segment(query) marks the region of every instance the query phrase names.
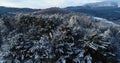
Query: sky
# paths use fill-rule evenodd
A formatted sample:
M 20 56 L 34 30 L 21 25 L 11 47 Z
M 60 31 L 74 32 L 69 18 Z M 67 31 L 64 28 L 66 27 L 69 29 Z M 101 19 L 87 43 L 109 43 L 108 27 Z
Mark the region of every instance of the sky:
M 32 8 L 36 9 L 34 8 L 38 9 L 42 9 L 52 7 L 61 7 L 61 8 L 69 6 L 78 6 L 83 5 L 87 3 L 91 3 L 105 1 L 111 1 L 109 0 L 0 0 L 0 6 L 14 7 L 23 8 Z M 119 1 L 117 0 L 110 0 L 113 1 Z

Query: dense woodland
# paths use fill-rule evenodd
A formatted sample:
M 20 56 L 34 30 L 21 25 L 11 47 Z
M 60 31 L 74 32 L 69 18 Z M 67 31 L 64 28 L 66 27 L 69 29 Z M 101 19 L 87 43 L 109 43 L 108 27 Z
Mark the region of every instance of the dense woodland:
M 37 14 L 37 15 L 30 13 L 32 14 L 18 14 L 15 16 L 11 17 L 7 16 L 3 16 L 0 20 L 0 63 L 119 63 L 120 61 L 120 25 L 115 24 L 107 23 L 103 21 L 97 20 L 90 16 L 84 14 L 78 13 L 67 13 L 61 14 L 57 13 L 53 14 Z

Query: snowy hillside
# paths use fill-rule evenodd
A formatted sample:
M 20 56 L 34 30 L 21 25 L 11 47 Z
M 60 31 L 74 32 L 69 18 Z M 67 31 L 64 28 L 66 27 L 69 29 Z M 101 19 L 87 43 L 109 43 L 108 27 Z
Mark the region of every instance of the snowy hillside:
M 116 63 L 120 61 L 120 53 L 119 55 L 120 49 L 120 26 L 117 26 L 113 23 L 107 21 L 107 20 L 95 17 L 88 16 L 84 14 L 74 13 L 69 13 L 65 14 L 36 14 L 38 15 L 32 14 L 25 15 L 23 14 L 17 15 L 14 17 L 5 17 L 1 18 L 0 23 L 0 37 L 1 41 L 0 58 L 1 63 L 3 62 L 1 61 L 8 63 L 53 63 L 94 63 L 92 62 L 101 63 L 110 63 L 108 62 Z

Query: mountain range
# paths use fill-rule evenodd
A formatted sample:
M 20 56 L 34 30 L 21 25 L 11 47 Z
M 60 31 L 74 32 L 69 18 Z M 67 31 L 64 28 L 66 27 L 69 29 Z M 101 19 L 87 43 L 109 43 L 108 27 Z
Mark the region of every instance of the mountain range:
M 55 7 L 44 9 L 37 9 L 23 8 L 18 8 L 4 7 L 1 6 L 0 9 L 0 16 L 3 15 L 13 15 L 13 16 L 19 13 L 28 13 L 33 12 L 33 14 L 42 14 L 40 13 L 45 14 L 43 13 L 47 14 L 60 13 L 67 13 L 72 12 L 85 13 L 85 14 L 93 16 L 98 17 L 104 18 L 110 21 L 112 21 L 116 23 L 119 23 L 120 25 L 120 3 L 119 2 L 105 1 L 103 2 L 89 3 L 82 6 L 71 6 L 64 8 L 59 8 Z
M 103 2 L 91 3 L 83 5 L 85 6 L 93 8 L 96 7 L 119 7 L 120 6 L 119 2 L 106 1 Z
M 26 13 L 33 12 L 41 9 L 36 9 L 24 8 L 18 8 L 8 7 L 0 6 L 0 15 L 15 15 L 19 13 Z
M 92 3 L 84 5 L 85 6 L 75 6 L 64 8 L 71 11 L 83 13 L 93 16 L 104 18 L 110 21 L 112 21 L 116 23 L 118 23 L 118 21 L 120 25 L 120 4 L 120 3 L 114 2 L 108 2 L 106 1 L 104 2 Z

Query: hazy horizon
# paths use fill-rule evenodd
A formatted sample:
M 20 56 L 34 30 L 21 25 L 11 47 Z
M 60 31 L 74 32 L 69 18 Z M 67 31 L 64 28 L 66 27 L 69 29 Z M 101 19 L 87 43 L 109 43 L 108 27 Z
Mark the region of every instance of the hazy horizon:
M 69 6 L 78 6 L 83 5 L 89 3 L 99 2 L 106 1 L 120 1 L 118 0 L 88 0 L 90 1 L 86 0 L 0 0 L 0 6 L 12 7 L 23 8 L 28 8 L 41 9 L 52 7 L 60 7 L 61 8 Z

